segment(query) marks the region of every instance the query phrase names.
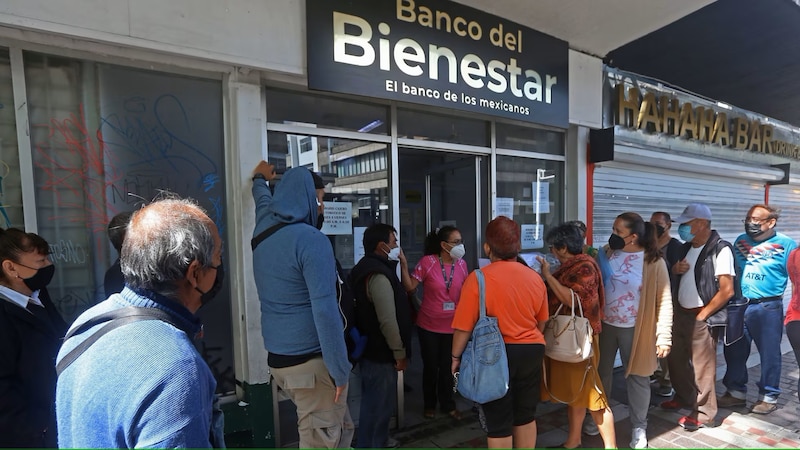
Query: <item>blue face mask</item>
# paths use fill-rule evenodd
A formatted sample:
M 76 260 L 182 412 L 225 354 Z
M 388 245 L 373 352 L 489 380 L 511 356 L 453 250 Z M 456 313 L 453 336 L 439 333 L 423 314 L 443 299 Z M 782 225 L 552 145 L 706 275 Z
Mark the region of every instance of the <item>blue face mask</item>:
M 695 235 L 691 233 L 691 225 L 687 223 L 688 224 L 681 224 L 678 229 L 679 237 L 686 242 L 690 242 L 694 239 Z

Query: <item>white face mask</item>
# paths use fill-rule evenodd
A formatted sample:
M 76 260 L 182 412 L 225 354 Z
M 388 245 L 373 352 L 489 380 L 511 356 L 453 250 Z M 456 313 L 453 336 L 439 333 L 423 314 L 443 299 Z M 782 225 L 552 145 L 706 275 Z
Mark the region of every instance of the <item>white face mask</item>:
M 398 246 L 399 247 L 392 248 L 387 254 L 387 259 L 390 261 L 399 261 L 400 247 Z
M 463 258 L 465 254 L 465 248 L 463 244 L 459 244 L 452 247 L 449 252 L 450 255 L 453 259 L 458 260 Z

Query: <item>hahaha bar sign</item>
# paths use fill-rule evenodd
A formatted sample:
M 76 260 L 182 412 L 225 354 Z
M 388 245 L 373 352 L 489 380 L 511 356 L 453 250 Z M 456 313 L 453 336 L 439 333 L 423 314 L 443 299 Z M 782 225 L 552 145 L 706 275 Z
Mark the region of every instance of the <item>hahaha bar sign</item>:
M 437 0 L 307 0 L 307 39 L 308 85 L 313 89 L 389 99 L 475 112 L 563 128 L 568 127 L 568 46 L 566 42 L 506 20 L 454 2 Z

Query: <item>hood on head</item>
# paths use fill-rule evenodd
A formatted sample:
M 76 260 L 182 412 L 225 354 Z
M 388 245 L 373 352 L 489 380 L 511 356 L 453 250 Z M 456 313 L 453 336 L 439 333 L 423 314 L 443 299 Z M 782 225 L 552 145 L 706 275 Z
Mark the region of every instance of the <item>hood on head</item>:
M 306 223 L 312 226 L 316 226 L 317 216 L 317 200 L 312 173 L 304 167 L 296 167 L 285 172 L 276 188 L 270 208 L 270 226 L 279 223 Z

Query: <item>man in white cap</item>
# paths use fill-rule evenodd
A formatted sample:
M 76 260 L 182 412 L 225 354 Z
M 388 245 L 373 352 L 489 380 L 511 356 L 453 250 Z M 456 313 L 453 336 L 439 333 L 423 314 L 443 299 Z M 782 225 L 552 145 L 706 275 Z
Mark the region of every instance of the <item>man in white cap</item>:
M 735 269 L 731 244 L 721 239 L 716 230 L 711 229 L 711 212 L 707 204 L 691 203 L 684 210 L 682 214 L 672 221 L 680 224 L 678 231 L 681 239 L 685 241 L 679 255 L 680 260 L 671 267 L 673 296 L 678 298 L 678 303 L 674 309 L 672 351 L 669 357 L 669 368 L 673 387 L 676 392 L 674 399 L 661 403 L 662 408 L 675 410 L 683 408 L 691 409 L 691 413 L 679 419 L 678 424 L 690 432 L 699 428 L 716 426 L 717 402 L 715 391 L 716 367 L 716 350 L 719 331 L 726 322 L 726 305 L 735 293 L 734 285 Z

